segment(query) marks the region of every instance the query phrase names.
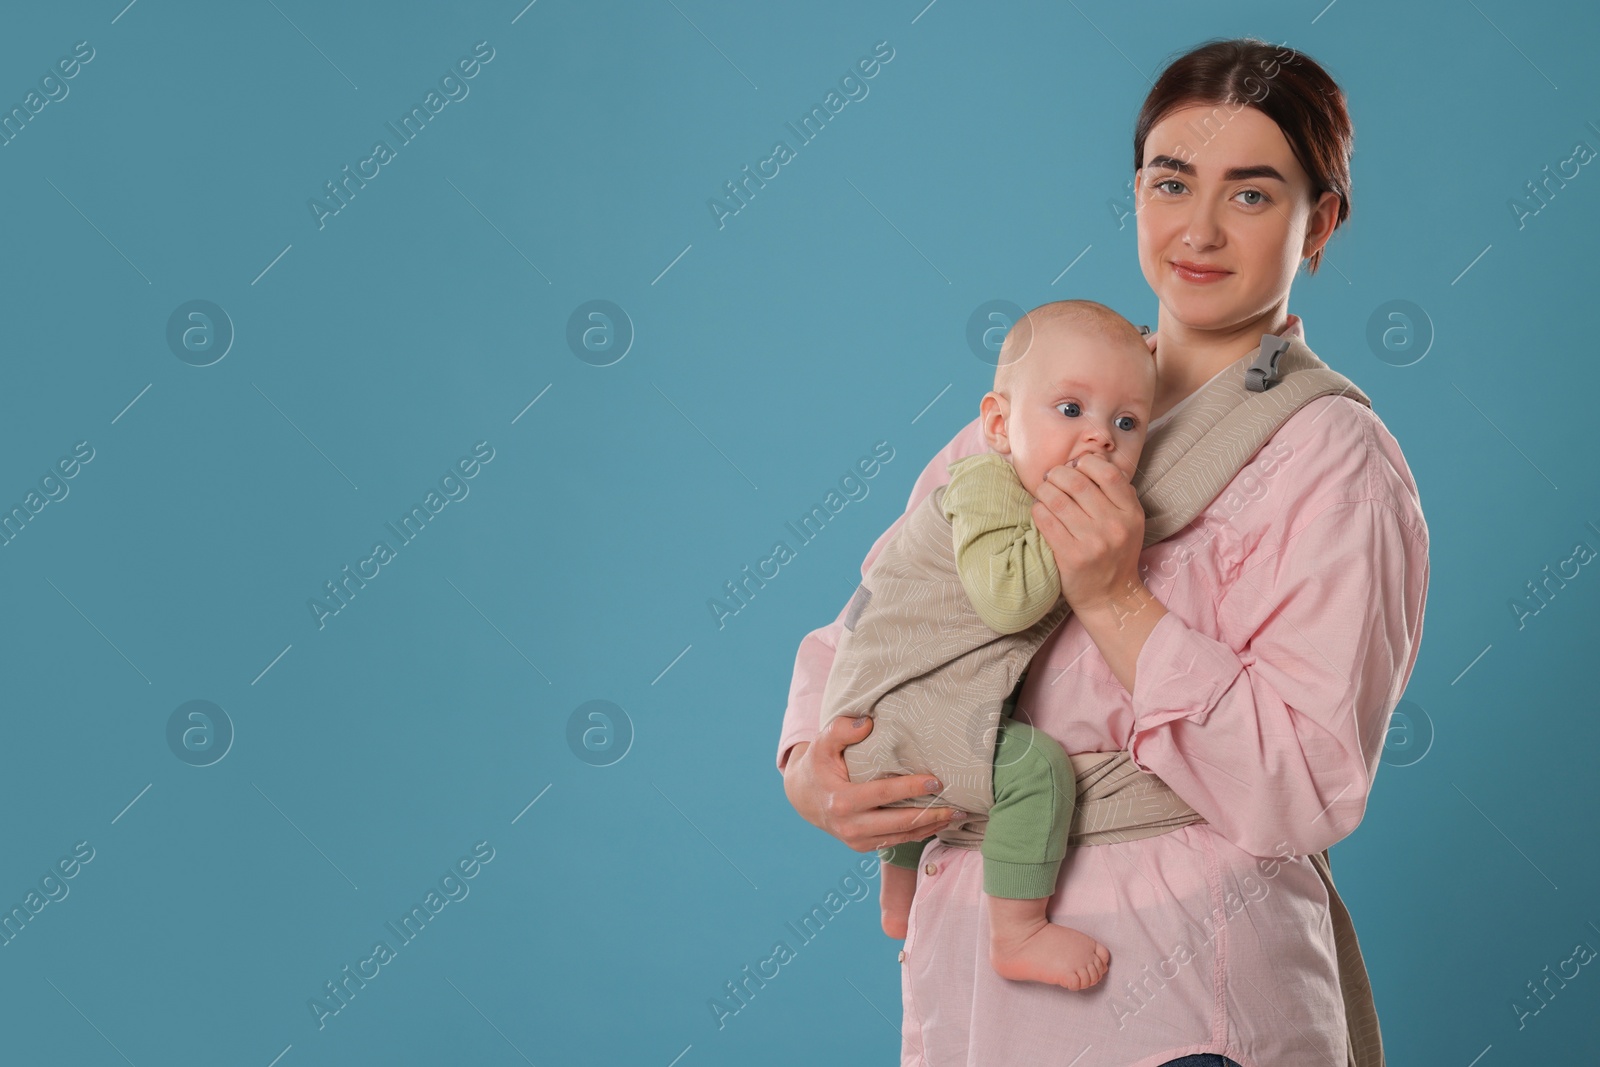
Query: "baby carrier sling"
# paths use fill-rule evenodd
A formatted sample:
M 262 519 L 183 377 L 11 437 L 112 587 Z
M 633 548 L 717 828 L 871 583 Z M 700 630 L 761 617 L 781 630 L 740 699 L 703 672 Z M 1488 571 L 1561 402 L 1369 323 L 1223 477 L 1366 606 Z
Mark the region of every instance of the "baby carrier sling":
M 982 692 L 1011 694 L 974 713 L 960 701 L 904 703 L 909 728 L 873 734 L 844 750 L 852 781 L 867 781 L 893 774 L 937 772 L 946 788 L 939 796 L 902 800 L 890 806 L 950 806 L 974 816 L 937 833 L 946 845 L 977 850 L 993 799 L 993 748 L 1000 717 L 1011 713 L 1030 658 L 1071 611 L 1064 598 L 1032 628 L 1012 636 L 987 635 L 1007 644 L 1001 657 L 961 656 L 942 663 L 939 645 L 956 639 L 961 620 L 974 617 L 970 605 L 947 604 L 934 633 L 908 634 L 861 624 L 876 585 L 928 574 L 926 552 L 953 557 L 952 530 L 938 499 L 917 509 L 875 561 L 848 607 L 842 639 L 895 640 L 895 658 L 912 664 L 906 677 L 953 694 Z M 1220 493 L 1290 416 L 1311 400 L 1332 394 L 1371 406 L 1370 399 L 1348 378 L 1327 366 L 1298 338 L 1264 334 L 1260 345 L 1194 393 L 1167 422 L 1150 433 L 1133 483 L 1146 515 L 1144 546 L 1164 540 L 1190 524 Z M 1069 754 L 1079 792 L 1068 835 L 1069 848 L 1156 836 L 1205 819 L 1156 776 L 1137 769 L 1126 751 Z M 1370 985 L 1351 919 L 1332 881 L 1327 849 L 1308 856 L 1327 890 L 1348 1032 L 1348 1067 L 1384 1067 L 1382 1043 Z M 836 682 L 831 675 L 824 698 L 822 727 L 839 713 L 871 714 L 828 700 Z M 873 681 L 857 676 L 839 682 L 859 693 L 871 691 Z M 876 700 L 894 700 L 901 689 L 896 685 Z M 930 668 L 918 677 L 918 660 Z

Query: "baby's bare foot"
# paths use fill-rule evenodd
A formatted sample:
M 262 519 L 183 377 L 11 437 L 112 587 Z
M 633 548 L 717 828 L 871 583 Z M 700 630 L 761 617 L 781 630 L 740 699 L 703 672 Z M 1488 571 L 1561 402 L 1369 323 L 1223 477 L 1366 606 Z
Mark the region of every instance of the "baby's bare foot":
M 1076 992 L 1100 983 L 1110 962 L 1109 951 L 1092 937 L 1073 929 L 1048 922 L 1044 915 L 1049 898 L 1018 900 L 990 897 L 991 929 L 990 959 L 995 971 L 1004 978 L 1055 984 Z

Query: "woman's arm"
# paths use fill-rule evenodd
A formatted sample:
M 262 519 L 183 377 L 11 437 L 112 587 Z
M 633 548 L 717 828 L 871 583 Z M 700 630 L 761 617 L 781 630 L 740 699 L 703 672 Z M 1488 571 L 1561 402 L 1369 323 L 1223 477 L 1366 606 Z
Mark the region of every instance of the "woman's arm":
M 1267 856 L 1286 845 L 1295 854 L 1317 853 L 1350 834 L 1364 815 L 1391 711 L 1405 689 L 1419 646 L 1429 570 L 1426 531 L 1404 520 L 1393 502 L 1381 495 L 1329 503 L 1313 516 L 1252 550 L 1218 603 L 1219 641 L 1169 611 L 1154 626 L 1138 657 L 1138 684 L 1133 691 L 1134 726 L 1127 746 L 1136 765 L 1159 776 L 1227 838 L 1252 855 Z
M 1409 678 L 1419 646 L 1429 573 L 1427 532 L 1414 486 L 1398 447 L 1371 412 L 1351 410 L 1352 401 L 1330 396 L 1308 404 L 1278 431 L 1295 456 L 1272 506 L 1234 519 L 1245 556 L 1218 578 L 1215 638 L 1161 605 L 1127 569 L 1135 523 L 1120 506 L 1126 481 L 1106 463 L 1095 467 L 1092 481 L 1075 470 L 1060 478 L 1071 490 L 1047 495 L 1065 519 L 1043 521 L 1076 614 L 1132 695 L 1134 722 L 1128 746 L 1136 766 L 1159 776 L 1221 833 L 1252 855 L 1315 853 L 1343 838 L 1360 823 L 1391 713 Z M 1081 573 L 1061 555 L 1080 560 Z

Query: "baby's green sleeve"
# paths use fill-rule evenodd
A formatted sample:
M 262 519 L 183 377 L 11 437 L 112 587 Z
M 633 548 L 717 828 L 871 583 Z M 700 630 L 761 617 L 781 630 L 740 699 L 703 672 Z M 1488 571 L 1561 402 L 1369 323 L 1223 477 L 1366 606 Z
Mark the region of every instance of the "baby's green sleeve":
M 1008 634 L 1028 629 L 1049 612 L 1062 596 L 1059 575 L 1053 553 L 1032 520 L 1031 510 L 1034 500 L 1021 483 L 1007 458 L 997 453 L 983 453 L 962 458 L 949 466 L 951 480 L 944 492 L 943 509 L 953 528 L 956 562 L 964 588 L 983 621 L 997 632 Z

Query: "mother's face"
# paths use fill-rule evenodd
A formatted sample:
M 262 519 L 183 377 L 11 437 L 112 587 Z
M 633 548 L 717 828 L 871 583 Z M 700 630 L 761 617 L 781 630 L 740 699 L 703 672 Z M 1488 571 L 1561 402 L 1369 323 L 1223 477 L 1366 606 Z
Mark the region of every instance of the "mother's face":
M 1205 104 L 1180 108 L 1168 113 L 1148 134 L 1144 147 L 1144 165 L 1135 174 L 1139 258 L 1143 274 L 1168 314 L 1195 329 L 1222 329 L 1262 314 L 1286 298 L 1299 263 L 1331 236 L 1339 196 L 1329 190 L 1312 202 L 1310 181 L 1276 122 L 1255 108 Z M 1188 264 L 1211 269 L 1196 275 L 1174 264 Z

